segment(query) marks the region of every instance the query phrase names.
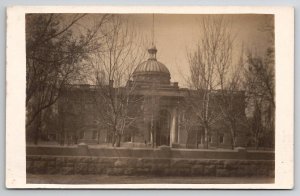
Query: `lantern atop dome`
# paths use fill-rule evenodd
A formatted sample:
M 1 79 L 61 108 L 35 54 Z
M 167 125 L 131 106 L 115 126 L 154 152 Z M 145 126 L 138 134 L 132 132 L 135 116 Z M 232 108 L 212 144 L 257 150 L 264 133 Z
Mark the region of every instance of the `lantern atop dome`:
M 149 59 L 156 60 L 156 56 L 157 50 L 155 46 L 152 46 L 152 47 L 148 49 L 149 57 Z

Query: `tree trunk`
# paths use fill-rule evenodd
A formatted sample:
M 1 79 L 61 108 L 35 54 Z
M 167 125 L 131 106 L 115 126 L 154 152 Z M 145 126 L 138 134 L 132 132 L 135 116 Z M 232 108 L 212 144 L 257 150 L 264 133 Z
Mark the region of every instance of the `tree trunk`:
M 37 127 L 34 132 L 34 145 L 38 145 L 39 137 L 39 128 Z
M 66 132 L 67 146 L 71 145 L 70 144 L 70 136 L 68 131 Z
M 121 145 L 121 134 L 117 134 L 116 143 L 116 147 L 120 147 Z
M 190 133 L 187 131 L 186 145 L 186 148 L 189 148 L 189 139 L 190 135 L 189 137 Z
M 234 128 L 231 128 L 231 146 L 233 150 L 236 146 L 236 137 Z
M 198 149 L 198 129 L 196 132 L 196 149 Z
M 256 146 L 254 146 L 256 151 L 257 149 L 258 151 L 259 145 L 259 130 L 256 130 L 255 134 L 254 132 L 254 145 Z
M 255 149 L 258 150 L 259 148 L 259 140 L 257 135 L 255 138 Z
M 41 116 L 42 114 L 40 113 L 37 118 L 36 121 L 36 125 L 34 131 L 34 145 L 38 145 L 38 142 L 40 138 L 41 126 L 42 121 Z
M 115 145 L 116 137 L 114 132 L 112 135 L 112 147 L 116 146 Z
M 60 145 L 63 146 L 65 141 L 65 128 L 64 130 L 65 126 L 64 128 L 65 123 L 64 125 L 65 121 L 64 123 L 65 117 L 64 119 L 65 115 L 64 117 L 64 112 L 62 112 L 60 120 L 60 133 L 61 131 L 60 138 Z
M 204 141 L 205 139 L 204 144 L 204 148 L 207 149 L 208 149 L 208 127 L 206 126 L 204 127 L 205 131 L 205 136 Z
M 63 146 L 64 144 L 64 132 L 62 131 L 60 135 L 60 145 Z
M 97 139 L 97 144 L 100 144 L 100 132 L 102 131 L 98 130 Z
M 236 146 L 235 138 L 232 136 L 232 140 L 231 144 L 232 142 L 231 147 L 233 151 Z

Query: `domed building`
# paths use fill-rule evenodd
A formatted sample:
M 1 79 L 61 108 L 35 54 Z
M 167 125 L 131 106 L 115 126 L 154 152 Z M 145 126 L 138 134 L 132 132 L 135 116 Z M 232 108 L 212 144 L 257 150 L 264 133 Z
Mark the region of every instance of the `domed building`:
M 177 89 L 178 91 L 178 82 L 171 82 L 171 75 L 169 70 L 167 66 L 161 62 L 157 60 L 156 56 L 157 52 L 156 46 L 152 46 L 148 51 L 149 55 L 148 59 L 137 66 L 134 71 L 132 75 L 132 81 L 130 81 L 130 82 L 135 84 L 139 90 L 139 88 L 150 89 L 170 89 Z
M 140 128 L 144 133 L 142 138 L 145 144 L 151 144 L 155 146 L 168 145 L 168 146 L 178 142 L 178 104 L 183 97 L 182 96 L 177 82 L 171 83 L 171 76 L 167 66 L 157 60 L 156 56 L 157 50 L 155 46 L 148 48 L 149 58 L 137 66 L 133 73 L 133 80 L 132 82 L 136 87 L 135 93 L 143 96 L 143 103 L 142 107 L 144 116 L 143 124 Z M 136 137 L 135 141 L 137 141 Z
M 171 82 L 171 75 L 168 66 L 159 61 L 156 56 L 158 50 L 153 45 L 148 51 L 149 55 L 148 59 L 138 65 L 132 74 L 132 80 L 128 81 L 125 87 L 121 87 L 115 88 L 112 81 L 106 86 L 113 91 L 117 90 L 119 92 L 129 88 L 131 92 L 129 96 L 132 100 L 126 115 L 132 114 L 133 122 L 130 126 L 125 128 L 121 138 L 121 146 L 126 147 L 152 147 L 167 146 L 185 148 L 200 148 L 205 144 L 204 128 L 196 121 L 200 122 L 198 118 L 191 108 L 190 100 L 195 99 L 201 102 L 201 92 L 179 87 L 177 82 Z M 62 96 L 56 105 L 57 115 L 63 126 L 63 131 L 57 128 L 58 132 L 47 131 L 47 137 L 55 138 L 64 141 L 65 137 L 69 137 L 75 144 L 81 142 L 92 144 L 110 145 L 113 139 L 112 132 L 99 118 L 99 106 L 95 105 L 95 87 L 88 85 L 82 85 L 78 86 L 70 86 Z M 210 127 L 209 146 L 228 148 L 231 146 L 230 134 L 223 121 Z M 244 94 L 241 93 L 236 96 L 237 105 L 242 107 L 237 109 L 243 113 L 244 109 Z M 211 110 L 219 110 L 218 103 L 211 103 Z M 212 96 L 218 97 L 218 92 L 213 92 Z M 101 105 L 100 109 L 106 108 L 106 105 Z M 58 136 L 62 133 L 67 136 Z M 192 121 L 187 121 L 187 119 L 192 119 Z M 97 98 L 102 99 L 98 95 Z M 217 113 L 221 111 L 213 111 Z
M 151 47 L 153 48 L 148 49 L 149 54 L 149 58 L 136 67 L 136 68 L 133 73 L 133 80 L 137 82 L 152 82 L 164 84 L 170 84 L 170 73 L 167 67 L 162 63 L 157 60 L 156 57 L 157 50 L 155 46 Z

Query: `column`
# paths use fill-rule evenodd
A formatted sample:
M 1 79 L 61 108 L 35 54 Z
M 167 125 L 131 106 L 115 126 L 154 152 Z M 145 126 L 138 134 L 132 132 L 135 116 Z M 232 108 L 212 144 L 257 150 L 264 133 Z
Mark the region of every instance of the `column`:
M 170 138 L 171 138 L 170 143 L 171 147 L 173 143 L 178 143 L 178 130 L 177 115 L 177 110 L 175 107 L 172 111 L 171 118 L 171 126 L 170 135 L 171 133 Z
M 179 124 L 180 124 L 179 122 L 180 118 L 180 112 L 178 111 L 178 107 L 176 110 L 177 110 L 176 121 L 176 133 L 177 135 L 176 140 L 179 145 L 180 142 L 180 128 Z

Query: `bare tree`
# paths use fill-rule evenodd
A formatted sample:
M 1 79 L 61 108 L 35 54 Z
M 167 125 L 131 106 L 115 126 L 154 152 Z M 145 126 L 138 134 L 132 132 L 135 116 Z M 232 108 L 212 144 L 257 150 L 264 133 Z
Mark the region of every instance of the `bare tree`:
M 98 106 L 101 120 L 112 135 L 112 146 L 120 147 L 120 143 L 126 129 L 132 125 L 136 120 L 138 113 L 137 115 L 138 104 L 141 99 L 134 94 L 136 84 L 131 80 L 133 71 L 140 62 L 143 57 L 143 50 L 141 50 L 137 33 L 132 28 L 126 19 L 120 16 L 114 15 L 109 23 L 108 22 L 102 32 L 102 34 L 106 35 L 102 46 L 103 48 L 100 52 L 96 53 L 91 59 L 92 70 L 94 71 L 94 80 L 96 88 L 95 93 L 96 97 L 95 101 Z
M 264 132 L 263 128 L 262 119 L 262 108 L 260 102 L 259 104 L 259 100 L 253 100 L 255 101 L 254 106 L 254 112 L 253 116 L 250 120 L 250 126 L 255 148 L 258 149 L 261 141 L 263 132 Z
M 188 53 L 188 57 L 190 69 L 190 75 L 188 82 L 192 90 L 190 94 L 190 102 L 194 111 L 198 118 L 201 126 L 204 128 L 205 136 L 205 148 L 208 148 L 208 136 L 212 125 L 215 124 L 220 117 L 220 113 L 216 110 L 213 99 L 213 94 L 216 89 L 220 87 L 221 82 L 217 68 L 227 67 L 231 63 L 232 45 L 231 33 L 227 22 L 221 17 L 204 17 L 200 22 L 201 38 L 197 46 L 196 50 Z
M 219 96 L 215 97 L 217 98 L 216 102 L 218 103 L 220 111 L 222 115 L 222 120 L 229 129 L 231 138 L 231 146 L 233 150 L 236 146 L 236 141 L 238 134 L 238 132 L 241 127 L 245 128 L 246 122 L 245 109 L 244 111 L 245 105 L 245 94 L 243 90 L 242 82 L 243 72 L 243 52 L 242 52 L 240 60 L 236 67 L 232 66 L 232 63 L 224 64 L 217 68 L 219 74 L 220 84 L 220 88 L 218 91 Z
M 71 14 L 67 15 L 59 14 L 27 14 L 26 17 L 26 108 L 27 112 L 26 119 L 26 130 L 37 119 L 41 121 L 42 112 L 47 108 L 53 105 L 58 99 L 65 85 L 78 78 L 82 69 L 82 65 L 81 63 L 87 56 L 89 52 L 98 48 L 97 40 L 95 37 L 96 33 L 106 21 L 107 16 L 103 15 L 100 20 L 96 25 L 89 29 L 83 34 L 75 35 L 73 27 L 87 15 L 83 14 Z M 35 129 L 37 135 L 39 131 L 39 128 Z M 38 143 L 36 139 L 34 143 Z
M 190 146 L 189 140 L 191 137 L 195 137 L 192 134 L 195 127 L 199 127 L 199 123 L 195 117 L 195 116 L 192 109 L 190 104 L 185 101 L 181 103 L 179 107 L 180 107 L 181 115 L 182 115 L 179 122 L 179 127 L 180 125 L 181 129 L 185 130 L 187 134 L 186 143 L 186 148 L 189 148 Z M 198 132 L 196 136 L 197 147 L 198 149 Z

